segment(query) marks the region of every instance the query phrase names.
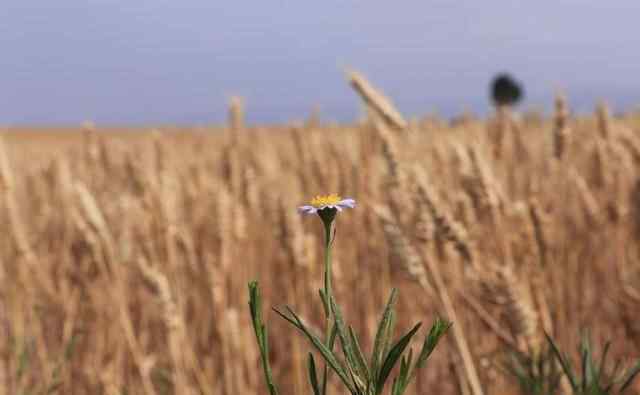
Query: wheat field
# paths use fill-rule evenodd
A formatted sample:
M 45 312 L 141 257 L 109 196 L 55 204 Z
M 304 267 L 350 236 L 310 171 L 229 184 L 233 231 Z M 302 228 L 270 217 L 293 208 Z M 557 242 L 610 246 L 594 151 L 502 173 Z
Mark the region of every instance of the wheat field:
M 626 360 L 640 353 L 640 114 L 611 115 L 603 104 L 592 114 L 573 116 L 560 96 L 551 118 L 529 113 L 519 117 L 505 109 L 485 121 L 468 116 L 449 122 L 434 117 L 407 121 L 365 83 L 354 77 L 352 82 L 371 110 L 371 116 L 353 125 L 326 124 L 314 117 L 303 123 L 270 127 L 244 126 L 241 101 L 233 99 L 227 127 L 110 129 L 86 125 L 81 128 L 3 130 L 0 147 L 0 219 L 4 235 L 0 242 L 0 394 L 264 394 L 257 349 L 247 307 L 247 282 L 258 278 L 268 306 L 290 305 L 320 326 L 319 304 L 309 302 L 322 286 L 322 232 L 317 220 L 299 216 L 295 208 L 317 194 L 335 193 L 357 199 L 358 207 L 339 217 L 334 262 L 335 294 L 363 339 L 363 348 L 370 349 L 377 319 L 392 286 L 399 288 L 400 328 L 404 330 L 417 321 L 431 322 L 438 315 L 454 320 L 454 326 L 408 394 L 518 394 L 517 386 L 499 366 L 505 350 L 541 347 L 545 330 L 572 351 L 582 329 L 588 328 L 599 345 L 612 339 L 611 354 Z M 269 327 L 274 376 L 284 395 L 308 392 L 305 359 L 309 344 L 275 314 L 264 311 Z

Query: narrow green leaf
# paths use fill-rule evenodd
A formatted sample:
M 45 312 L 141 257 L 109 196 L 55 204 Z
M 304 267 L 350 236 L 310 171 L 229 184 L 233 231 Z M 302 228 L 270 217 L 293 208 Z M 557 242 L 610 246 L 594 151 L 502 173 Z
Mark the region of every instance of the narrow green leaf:
M 634 367 L 629 370 L 627 377 L 624 382 L 621 386 L 619 391 L 620 393 L 624 392 L 627 388 L 633 381 L 640 371 L 640 359 L 634 366 Z
M 260 334 L 258 330 L 261 326 L 257 324 L 262 321 L 261 318 L 261 300 L 259 292 L 258 285 L 257 281 L 251 281 L 248 286 L 249 288 L 250 299 L 249 302 L 250 311 L 255 334 L 257 338 L 260 338 Z
M 557 359 L 560 363 L 563 370 L 569 381 L 571 386 L 574 391 L 578 389 L 578 387 L 574 376 L 569 363 L 561 354 L 555 343 L 551 337 L 545 332 L 545 335 Z
M 301 331 L 302 331 L 320 353 L 331 368 L 335 371 L 346 386 L 348 387 L 349 391 L 353 393 L 355 390 L 349 379 L 349 378 L 344 368 L 329 348 L 326 347 L 318 337 L 310 332 L 304 325 L 298 316 L 287 306 L 288 311 L 294 319 L 289 318 L 285 314 L 274 308 L 274 311 Z
M 264 376 L 270 395 L 278 395 L 278 391 L 276 386 L 273 382 L 273 379 L 268 357 L 269 352 L 267 331 L 266 326 L 262 321 L 261 312 L 261 298 L 257 281 L 252 281 L 248 284 L 249 290 L 249 306 L 252 319 L 252 323 L 260 352 Z
M 299 329 L 301 329 L 301 327 L 298 322 L 292 318 L 289 317 L 285 314 L 277 309 L 278 308 L 273 307 L 272 310 L 282 317 L 284 319 L 294 326 Z
M 394 377 L 392 384 L 392 395 L 400 395 L 401 393 L 401 388 L 400 390 L 401 385 L 396 377 L 395 379 Z
M 411 348 L 410 347 L 408 355 L 405 360 L 404 355 L 402 358 L 402 362 L 406 362 L 404 364 L 404 368 L 401 367 L 400 377 L 402 378 L 404 382 L 408 376 L 409 370 L 413 357 L 413 349 Z
M 322 303 L 325 315 L 325 318 L 328 318 L 330 314 L 330 309 L 326 294 L 325 294 L 324 290 L 320 289 L 319 288 L 319 293 Z
M 357 337 L 352 327 L 349 325 L 349 333 L 351 342 L 359 369 L 361 373 L 366 377 L 367 381 L 371 381 L 371 376 L 367 365 L 366 360 L 361 348 Z
M 397 395 L 401 395 L 406 389 L 411 378 L 410 372 L 410 368 L 413 356 L 413 349 L 410 348 L 409 353 L 407 357 L 403 356 L 402 355 L 399 375 L 397 378 L 398 383 L 398 388 L 396 391 Z M 394 378 L 394 382 L 396 381 Z
M 418 323 L 405 335 L 396 342 L 390 350 L 386 357 L 376 381 L 376 395 L 381 392 L 388 377 L 395 364 L 402 354 L 404 350 L 413 336 L 422 324 Z
M 583 335 L 580 347 L 582 379 L 581 383 L 582 393 L 586 393 L 587 385 L 591 386 L 592 382 L 590 379 L 588 369 L 589 371 L 590 348 L 588 343 Z
M 600 362 L 598 368 L 598 382 L 601 379 L 605 369 L 606 362 L 606 358 L 611 345 L 611 341 L 607 341 L 605 344 L 600 360 Z
M 336 323 L 334 321 L 330 335 L 329 339 L 328 346 L 332 352 L 335 344 L 335 341 L 337 337 L 337 332 L 338 332 Z
M 363 394 L 365 394 L 365 390 L 367 386 L 367 385 L 362 379 L 358 377 L 357 373 L 350 367 L 352 366 L 347 366 L 347 369 L 349 373 L 349 375 L 354 385 L 356 392 L 354 393 L 358 395 Z
M 392 345 L 392 339 L 395 332 L 396 320 L 396 312 L 392 310 L 390 317 L 386 335 L 383 341 L 383 349 L 382 356 L 387 355 Z
M 384 347 L 383 343 L 387 335 L 389 324 L 397 297 L 397 291 L 394 287 L 392 290 L 376 332 L 373 350 L 370 363 L 371 369 L 371 374 L 374 378 L 378 376 L 383 350 L 384 352 Z
M 345 325 L 341 311 L 338 305 L 336 304 L 335 299 L 332 298 L 330 302 L 331 304 L 331 310 L 335 319 L 335 322 L 342 347 L 344 353 L 346 358 L 346 361 L 349 366 L 350 370 L 353 370 L 358 376 L 359 372 L 358 366 L 351 342 L 346 331 Z
M 453 323 L 437 318 L 433 324 L 428 335 L 425 338 L 422 349 L 416 361 L 415 368 L 422 368 L 429 357 L 437 345 L 442 336 L 448 331 L 452 324 Z
M 329 350 L 333 352 L 335 341 L 337 337 L 337 327 L 334 321 L 329 337 L 328 346 Z M 328 375 L 329 371 L 327 366 L 326 363 L 323 370 L 322 389 L 322 395 L 326 395 L 327 383 Z
M 327 384 L 328 376 L 330 371 L 329 370 L 328 364 L 325 363 L 323 370 L 323 375 L 321 391 L 322 395 L 326 395 Z
M 310 353 L 308 355 L 308 368 L 310 384 L 314 393 L 314 395 L 321 395 L 320 389 L 319 385 L 316 371 L 316 367 L 313 355 L 314 354 Z

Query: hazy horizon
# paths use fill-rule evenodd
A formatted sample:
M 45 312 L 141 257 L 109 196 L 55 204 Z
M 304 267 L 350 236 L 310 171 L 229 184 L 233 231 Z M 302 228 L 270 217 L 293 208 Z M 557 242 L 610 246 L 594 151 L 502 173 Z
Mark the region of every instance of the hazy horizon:
M 400 4 L 334 0 L 317 3 L 289 2 L 218 2 L 192 0 L 181 3 L 146 0 L 127 2 L 122 0 L 96 1 L 66 0 L 50 4 L 29 0 L 9 0 L 0 12 L 0 87 L 0 125 L 46 124 L 78 124 L 88 119 L 98 124 L 200 124 L 225 122 L 229 97 L 237 95 L 245 99 L 247 120 L 252 123 L 275 123 L 304 118 L 317 106 L 322 120 L 349 121 L 360 115 L 361 103 L 345 80 L 344 69 L 361 70 L 375 85 L 381 88 L 407 117 L 436 112 L 448 117 L 468 109 L 483 115 L 489 109 L 488 83 L 497 72 L 508 71 L 525 85 L 525 98 L 521 108 L 550 108 L 555 91 L 565 91 L 574 110 L 587 112 L 602 98 L 616 111 L 640 106 L 640 29 L 636 20 L 640 10 L 640 1 L 623 0 L 607 5 L 591 0 L 491 3 L 460 0 L 454 6 L 445 1 L 407 1 Z

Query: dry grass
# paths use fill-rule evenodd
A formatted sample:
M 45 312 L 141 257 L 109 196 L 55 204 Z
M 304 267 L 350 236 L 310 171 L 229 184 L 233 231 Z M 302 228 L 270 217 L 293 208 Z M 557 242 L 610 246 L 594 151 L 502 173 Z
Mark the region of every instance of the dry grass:
M 356 198 L 361 206 L 340 217 L 334 264 L 336 293 L 349 315 L 362 318 L 355 324 L 368 350 L 377 316 L 392 285 L 400 287 L 400 317 L 430 321 L 436 313 L 455 314 L 456 342 L 444 343 L 409 393 L 471 393 L 503 394 L 514 390 L 494 365 L 507 345 L 522 348 L 538 344 L 543 329 L 553 331 L 562 344 L 572 348 L 581 327 L 590 327 L 595 339 L 615 338 L 613 354 L 631 356 L 640 353 L 640 279 L 639 260 L 640 116 L 612 117 L 603 105 L 595 115 L 571 119 L 561 98 L 554 121 L 486 122 L 470 119 L 449 126 L 441 121 L 416 122 L 409 134 L 393 107 L 376 109 L 383 118 L 355 126 L 327 126 L 316 121 L 304 127 L 246 128 L 239 100 L 233 103 L 230 129 L 174 130 L 160 127 L 156 132 L 96 129 L 76 130 L 5 131 L 0 149 L 0 218 L 5 236 L 0 241 L 0 395 L 51 387 L 60 394 L 239 394 L 264 392 L 248 311 L 246 285 L 251 278 L 260 279 L 268 305 L 290 304 L 307 317 L 322 315 L 308 302 L 321 286 L 320 227 L 316 220 L 304 220 L 294 214 L 295 206 L 317 193 L 336 192 Z M 270 313 L 273 373 L 285 395 L 307 391 L 303 362 L 307 345 L 289 333 L 290 328 Z M 301 357 L 284 358 L 292 350 Z

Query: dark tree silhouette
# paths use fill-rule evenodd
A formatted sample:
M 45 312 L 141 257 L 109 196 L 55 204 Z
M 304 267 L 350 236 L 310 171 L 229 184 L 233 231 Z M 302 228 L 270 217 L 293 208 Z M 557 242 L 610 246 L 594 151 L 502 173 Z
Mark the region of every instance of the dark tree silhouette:
M 511 106 L 517 104 L 521 99 L 523 95 L 523 90 L 518 82 L 513 77 L 506 73 L 500 73 L 494 77 L 491 86 L 491 94 L 494 105 L 499 106 Z

